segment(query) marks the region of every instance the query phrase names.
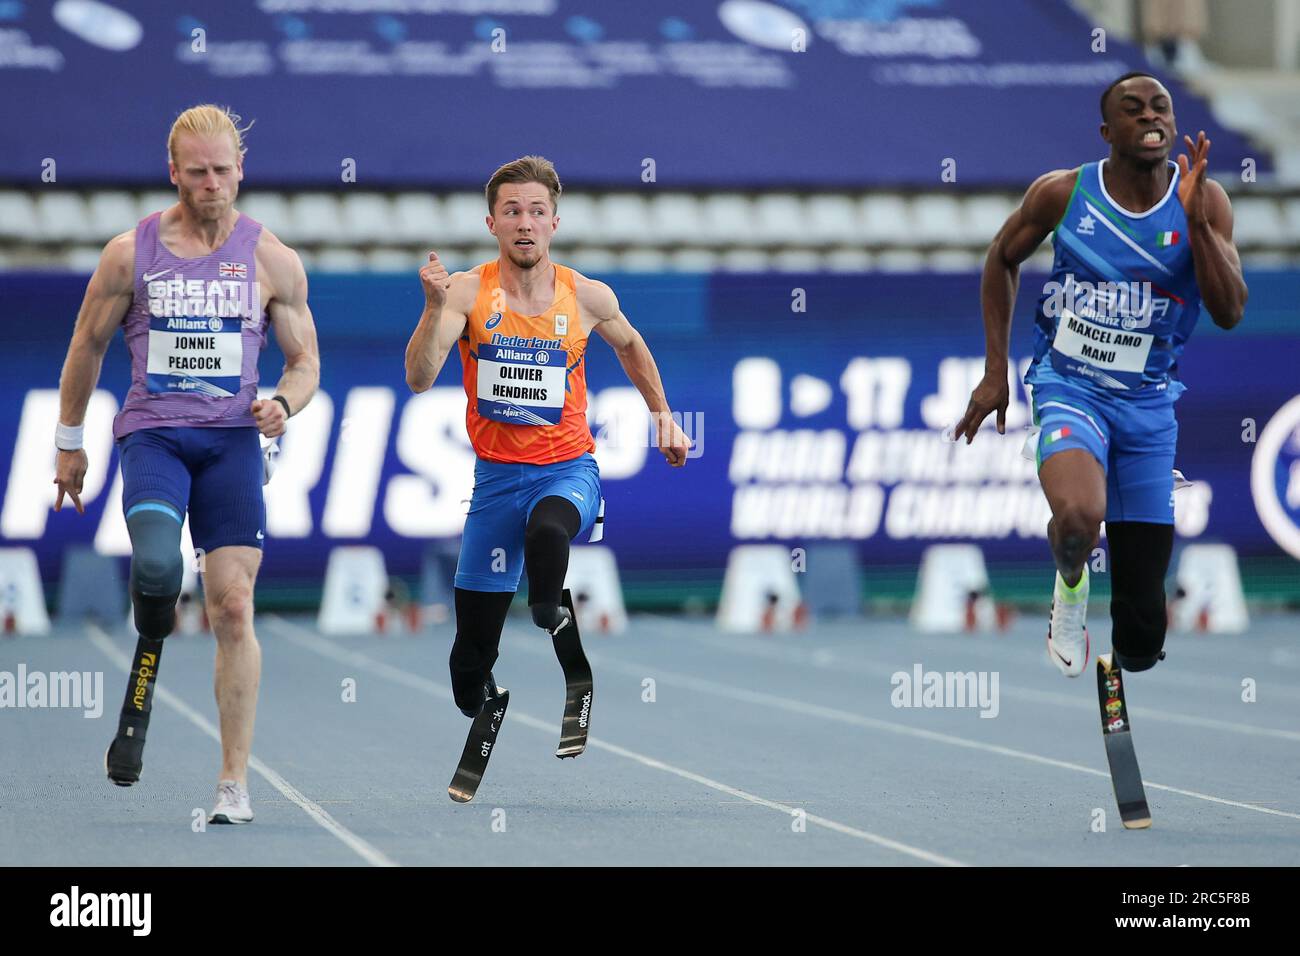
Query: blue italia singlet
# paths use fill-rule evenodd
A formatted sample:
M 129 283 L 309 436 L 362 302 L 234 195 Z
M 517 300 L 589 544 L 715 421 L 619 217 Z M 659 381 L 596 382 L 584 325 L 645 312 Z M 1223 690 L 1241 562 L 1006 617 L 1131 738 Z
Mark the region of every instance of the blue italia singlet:
M 1029 385 L 1065 380 L 1115 395 L 1164 392 L 1174 399 L 1184 388 L 1177 376 L 1177 362 L 1199 316 L 1200 302 L 1185 214 L 1178 196 L 1179 170 L 1171 160 L 1169 185 L 1164 197 L 1146 212 L 1134 213 L 1119 206 L 1105 191 L 1102 161 L 1081 165 L 1064 215 L 1053 233 L 1054 259 L 1052 275 L 1037 305 L 1034 358 L 1025 380 Z

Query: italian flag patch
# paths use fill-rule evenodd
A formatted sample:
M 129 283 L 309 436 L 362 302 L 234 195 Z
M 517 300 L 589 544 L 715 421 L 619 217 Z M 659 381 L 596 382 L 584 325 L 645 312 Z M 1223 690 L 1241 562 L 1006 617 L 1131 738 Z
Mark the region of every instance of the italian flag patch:
M 1180 233 L 1176 231 L 1165 231 L 1157 234 L 1156 243 L 1158 247 L 1167 247 L 1176 245 L 1179 241 Z
M 1069 426 L 1064 426 L 1046 435 L 1045 443 L 1050 444 L 1068 436 L 1072 433 Z

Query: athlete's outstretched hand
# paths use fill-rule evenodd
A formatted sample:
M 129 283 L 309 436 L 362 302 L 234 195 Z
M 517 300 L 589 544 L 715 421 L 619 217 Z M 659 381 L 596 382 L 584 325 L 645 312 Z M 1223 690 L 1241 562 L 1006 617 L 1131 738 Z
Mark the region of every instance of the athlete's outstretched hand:
M 997 410 L 997 429 L 1000 434 L 1005 434 L 1005 423 L 1006 413 L 1009 402 L 1009 388 L 1006 371 L 999 373 L 987 372 L 972 394 L 967 410 L 963 416 L 953 428 L 953 441 L 965 434 L 967 445 L 971 442 L 989 413 Z
M 80 499 L 84 478 L 89 464 L 84 448 L 71 451 L 61 450 L 57 451 L 55 484 L 59 487 L 54 508 L 56 512 L 61 510 L 65 494 L 69 496 L 79 514 L 84 514 L 84 507 Z
M 655 416 L 656 422 L 656 440 L 658 448 L 670 466 L 679 467 L 685 465 L 692 442 L 669 413 L 662 413 Z
M 1180 180 L 1178 188 L 1179 199 L 1188 218 L 1193 219 L 1205 220 L 1208 214 L 1203 186 L 1208 165 L 1208 153 L 1211 143 L 1202 129 L 1194 145 L 1190 137 L 1185 135 L 1184 140 L 1189 153 L 1178 156 L 1177 160 L 1180 173 Z
M 270 399 L 264 400 L 260 399 L 252 402 L 250 410 L 254 417 L 256 425 L 263 436 L 269 438 L 274 438 L 284 434 L 286 429 L 285 425 L 286 417 L 284 409 L 280 402 Z
M 426 300 L 426 306 L 431 309 L 440 309 L 446 301 L 447 290 L 450 284 L 449 276 L 445 268 L 439 260 L 436 252 L 431 251 L 428 257 L 428 263 L 420 269 L 419 275 L 423 286 Z

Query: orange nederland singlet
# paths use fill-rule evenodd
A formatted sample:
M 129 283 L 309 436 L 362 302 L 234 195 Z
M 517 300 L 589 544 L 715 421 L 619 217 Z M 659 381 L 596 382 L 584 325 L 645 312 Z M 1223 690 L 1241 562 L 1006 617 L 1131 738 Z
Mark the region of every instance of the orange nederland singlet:
M 467 400 L 466 427 L 477 457 L 492 462 L 543 464 L 572 460 L 596 448 L 588 426 L 584 358 L 587 342 L 579 311 L 574 273 L 566 267 L 555 264 L 555 295 L 549 310 L 531 317 L 508 309 L 499 290 L 499 261 L 481 265 L 479 291 L 459 343 Z

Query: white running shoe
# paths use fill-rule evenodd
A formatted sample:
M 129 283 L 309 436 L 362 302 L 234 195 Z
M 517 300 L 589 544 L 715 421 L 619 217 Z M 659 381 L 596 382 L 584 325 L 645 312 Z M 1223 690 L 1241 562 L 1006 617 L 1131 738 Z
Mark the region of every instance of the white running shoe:
M 251 807 L 249 793 L 246 787 L 233 780 L 221 780 L 217 787 L 215 807 L 207 822 L 217 824 L 241 824 L 251 822 L 254 816 Z
M 1088 663 L 1090 642 L 1085 624 L 1089 586 L 1088 570 L 1085 564 L 1082 576 L 1075 588 L 1068 588 L 1057 572 L 1047 642 L 1049 656 L 1061 672 L 1069 677 L 1076 677 L 1083 673 Z

